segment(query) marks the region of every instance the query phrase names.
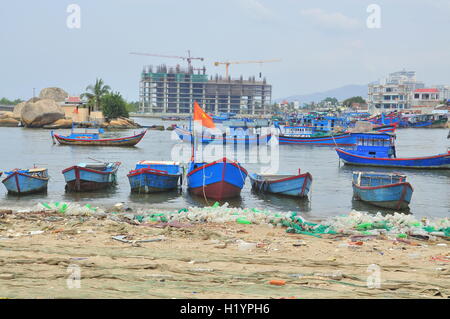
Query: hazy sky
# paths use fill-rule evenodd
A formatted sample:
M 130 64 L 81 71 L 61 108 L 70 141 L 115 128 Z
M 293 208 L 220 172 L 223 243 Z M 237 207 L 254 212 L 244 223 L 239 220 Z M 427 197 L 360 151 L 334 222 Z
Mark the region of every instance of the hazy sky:
M 326 90 L 349 84 L 365 84 L 383 77 L 388 73 L 405 68 L 416 70 L 418 79 L 428 84 L 450 84 L 450 0 L 392 0 L 386 1 L 368 0 L 313 1 L 299 0 L 122 0 L 118 1 L 96 0 L 41 0 L 37 1 L 5 0 L 0 2 L 0 97 L 29 99 L 35 87 L 37 92 L 44 87 L 55 86 L 63 88 L 71 94 L 79 94 L 99 77 L 129 100 L 138 100 L 139 78 L 143 64 L 186 64 L 181 60 L 129 55 L 131 51 L 183 56 L 189 48 L 194 56 L 204 57 L 208 74 L 224 73 L 225 68 L 212 66 L 215 60 L 236 60 L 283 59 L 278 63 L 231 65 L 230 72 L 231 76 L 263 74 L 273 86 L 273 98 Z M 81 9 L 81 24 L 79 29 L 67 28 L 67 6 L 77 3 Z M 366 22 L 369 15 L 366 8 L 371 4 L 378 4 L 381 10 L 381 28 L 368 28 Z

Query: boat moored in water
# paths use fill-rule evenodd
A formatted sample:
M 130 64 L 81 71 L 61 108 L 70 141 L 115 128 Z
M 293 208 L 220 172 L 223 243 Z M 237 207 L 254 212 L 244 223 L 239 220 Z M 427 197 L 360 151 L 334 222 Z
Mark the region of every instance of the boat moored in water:
M 77 165 L 67 168 L 62 171 L 66 182 L 66 190 L 79 192 L 96 190 L 111 187 L 117 183 L 117 171 L 121 163 L 119 162 L 112 162 L 108 163 L 80 163 Z
M 241 132 L 234 135 L 232 131 L 231 134 L 224 133 L 222 134 L 205 134 L 203 135 L 197 134 L 196 137 L 197 142 L 204 144 L 235 144 L 258 145 L 262 145 L 267 144 L 270 140 L 272 136 L 271 134 L 245 134 Z M 183 142 L 192 142 L 193 136 L 191 131 L 185 129 L 180 127 L 176 127 L 174 131 Z
M 62 145 L 71 145 L 94 146 L 133 146 L 140 142 L 148 130 L 144 130 L 139 133 L 132 136 L 115 138 L 101 138 L 100 135 L 104 132 L 102 128 L 92 127 L 79 127 L 76 125 L 80 123 L 74 123 L 72 127 L 71 134 L 67 136 L 60 135 L 55 133 L 51 130 L 51 135 L 55 144 L 55 139 Z
M 47 168 L 33 168 L 29 169 L 15 169 L 11 171 L 5 173 L 6 177 L 4 178 L 2 182 L 10 194 L 22 195 L 42 192 L 46 192 L 49 179 L 48 172 Z
M 128 177 L 131 189 L 132 192 L 141 193 L 148 193 L 169 191 L 177 188 L 180 183 L 181 186 L 182 178 L 182 170 L 178 162 L 154 161 L 141 161 L 136 164 L 135 169 L 129 172 Z
M 365 172 L 353 172 L 352 182 L 354 199 L 363 201 L 376 206 L 398 210 L 407 209 L 411 200 L 413 189 L 410 183 L 406 182 L 406 176 L 401 174 L 393 173 Z
M 240 195 L 241 190 L 245 184 L 245 180 L 248 174 L 247 172 L 238 162 L 230 160 L 224 157 L 224 158 L 209 163 L 192 161 L 189 166 L 187 174 L 188 189 L 192 194 L 217 200 L 221 200 L 236 197 Z
M 299 170 L 299 174 L 293 175 L 287 175 L 259 174 L 254 173 L 249 175 L 251 181 L 252 187 L 255 191 L 263 193 L 270 193 L 298 197 L 307 197 L 311 187 L 312 181 L 312 177 L 310 173 L 301 174 Z
M 356 141 L 356 146 L 352 149 L 335 148 L 340 159 L 346 164 L 368 166 L 395 167 L 423 169 L 450 169 L 450 150 L 443 154 L 421 157 L 401 158 L 397 158 L 394 144 L 395 136 L 388 133 L 355 133 Z

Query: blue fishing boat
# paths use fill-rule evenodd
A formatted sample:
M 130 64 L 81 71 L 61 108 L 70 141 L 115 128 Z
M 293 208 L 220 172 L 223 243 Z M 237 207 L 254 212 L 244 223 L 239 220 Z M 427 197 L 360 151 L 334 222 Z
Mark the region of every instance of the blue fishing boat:
M 363 201 L 371 204 L 377 206 L 396 210 L 407 209 L 411 200 L 413 189 L 410 183 L 406 182 L 406 176 L 401 174 L 393 173 L 361 172 L 353 172 L 352 186 L 353 186 L 354 199 Z
M 127 177 L 128 177 L 132 192 L 145 193 L 162 192 L 172 190 L 177 188 L 180 183 L 181 186 L 182 176 L 182 171 L 178 162 L 174 162 L 139 161 L 136 165 L 135 169 L 130 171 Z
M 352 149 L 335 148 L 339 157 L 345 164 L 369 166 L 396 167 L 410 168 L 427 169 L 450 169 L 450 150 L 446 153 L 431 156 L 404 158 L 397 158 L 394 144 L 395 136 L 388 133 L 354 133 L 356 140 L 356 146 Z
M 307 197 L 312 183 L 312 177 L 310 173 L 301 174 L 299 169 L 299 174 L 295 175 L 282 175 L 262 174 L 258 174 L 254 173 L 249 175 L 251 181 L 252 187 L 255 191 L 265 193 L 270 193 L 290 196 L 301 197 Z
M 339 134 L 330 134 L 322 135 L 316 134 L 318 135 L 304 136 L 296 136 L 280 135 L 278 139 L 279 139 L 279 144 L 297 144 L 312 145 L 335 146 L 351 146 L 355 144 L 355 139 L 351 133 L 343 133 Z
M 86 123 L 73 123 L 72 127 L 71 134 L 67 136 L 60 135 L 55 133 L 51 130 L 51 136 L 55 144 L 55 139 L 62 145 L 72 145 L 95 146 L 133 146 L 140 142 L 148 130 L 144 130 L 139 133 L 132 136 L 123 137 L 115 138 L 101 138 L 100 135 L 105 132 L 102 128 L 96 127 L 98 125 L 96 123 L 88 122 Z M 87 125 L 90 127 L 83 127 Z
M 196 134 L 196 141 L 205 144 L 235 144 L 258 145 L 262 145 L 267 144 L 270 140 L 272 136 L 271 134 L 249 134 L 248 132 L 235 130 L 231 130 L 229 133 L 213 134 L 205 131 L 204 134 Z M 192 142 L 193 138 L 192 132 L 180 127 L 176 127 L 174 131 L 183 142 Z
M 44 192 L 47 190 L 48 180 L 49 182 L 48 170 L 44 168 L 33 168 L 31 169 L 15 169 L 11 171 L 5 173 L 6 177 L 4 178 L 2 182 L 7 189 L 8 193 L 22 195 L 34 193 Z
M 228 159 L 224 157 L 224 158 L 208 163 L 191 161 L 189 165 L 187 175 L 188 189 L 192 194 L 217 200 L 221 200 L 236 197 L 240 195 L 241 190 L 245 184 L 245 180 L 248 174 L 246 170 L 237 162 Z
M 121 163 L 119 162 L 112 162 L 110 163 L 80 163 L 77 165 L 67 168 L 62 171 L 66 182 L 66 190 L 79 192 L 84 191 L 89 191 L 107 188 L 117 184 L 117 171 Z

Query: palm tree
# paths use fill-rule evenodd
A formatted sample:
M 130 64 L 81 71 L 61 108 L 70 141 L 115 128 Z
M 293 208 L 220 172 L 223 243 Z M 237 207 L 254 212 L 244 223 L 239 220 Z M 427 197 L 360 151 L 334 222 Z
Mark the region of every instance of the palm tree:
M 101 98 L 111 90 L 110 86 L 104 84 L 103 80 L 97 78 L 95 83 L 93 86 L 92 84 L 86 87 L 86 92 L 81 95 L 81 97 L 87 97 L 88 99 L 88 104 L 92 105 L 93 104 L 95 112 L 96 111 L 100 110 L 101 106 Z

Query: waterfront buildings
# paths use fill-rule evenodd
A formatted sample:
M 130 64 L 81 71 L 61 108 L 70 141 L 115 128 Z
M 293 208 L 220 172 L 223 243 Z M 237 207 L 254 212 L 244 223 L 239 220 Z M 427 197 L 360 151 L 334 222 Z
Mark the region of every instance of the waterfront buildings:
M 415 71 L 408 71 L 404 70 L 389 74 L 386 78 L 368 85 L 368 103 L 370 111 L 386 111 L 408 109 L 413 109 L 417 110 L 424 109 L 429 109 L 437 106 L 445 99 L 449 98 L 450 87 L 442 85 L 429 87 L 425 86 L 424 82 L 417 80 Z
M 206 111 L 217 114 L 227 112 L 239 114 L 265 114 L 268 110 L 271 100 L 271 85 L 267 83 L 265 79 L 257 80 L 253 77 L 245 80 L 241 77 L 237 79 L 225 78 L 220 76 L 208 77 L 205 69 L 182 68 L 178 65 L 169 68 L 164 65 L 158 66 L 145 66 L 141 74 L 140 85 L 140 97 L 139 112 L 150 114 L 192 114 L 193 102 L 197 101 Z
M 392 110 L 407 109 L 411 107 L 411 95 L 414 90 L 426 87 L 424 83 L 416 80 L 416 76 L 415 71 L 408 71 L 404 70 L 389 74 L 388 77 L 377 82 L 370 83 L 368 87 L 368 101 L 369 109 Z

